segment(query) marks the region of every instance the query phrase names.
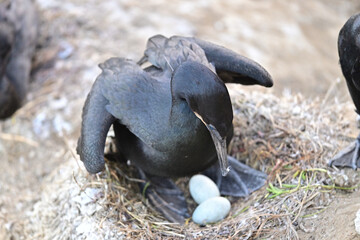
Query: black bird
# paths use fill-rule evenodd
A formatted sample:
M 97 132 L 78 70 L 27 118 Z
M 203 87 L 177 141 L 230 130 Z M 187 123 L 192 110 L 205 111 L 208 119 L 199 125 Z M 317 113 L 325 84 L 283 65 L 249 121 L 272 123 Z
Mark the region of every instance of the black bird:
M 357 114 L 360 114 L 360 14 L 356 14 L 349 19 L 342 28 L 339 33 L 338 42 L 338 50 L 340 61 L 341 68 L 344 76 L 352 99 L 355 105 Z M 333 159 L 329 161 L 330 166 L 350 167 L 354 169 L 360 167 L 360 134 L 354 143 L 338 153 Z
M 124 58 L 112 58 L 100 65 L 102 72 L 95 82 L 85 102 L 82 117 L 82 127 L 77 149 L 78 153 L 86 168 L 91 173 L 101 172 L 104 167 L 104 146 L 107 133 L 112 124 L 114 128 L 117 149 L 124 160 L 129 159 L 139 170 L 141 177 L 147 179 L 151 184 L 147 191 L 148 198 L 170 221 L 181 222 L 188 216 L 185 199 L 182 193 L 169 178 L 190 175 L 204 170 L 216 180 L 222 194 L 237 196 L 245 196 L 264 185 L 266 174 L 255 170 L 227 156 L 226 144 L 231 140 L 233 133 L 233 115 L 230 97 L 224 82 L 239 83 L 247 85 L 258 84 L 270 88 L 273 84 L 271 77 L 265 69 L 253 61 L 225 48 L 199 39 L 175 36 L 168 38 L 157 34 L 148 40 L 147 47 L 144 56 L 138 63 Z M 221 172 L 225 177 L 221 177 L 218 164 L 213 164 L 219 159 Z M 146 62 L 150 62 L 150 66 L 144 68 L 140 67 Z M 228 159 L 232 169 L 228 174 Z
M 29 0 L 5 0 L 0 2 L 0 119 L 4 119 L 10 117 L 23 103 L 27 92 L 31 67 L 31 61 L 35 50 L 38 26 L 35 7 L 33 1 Z

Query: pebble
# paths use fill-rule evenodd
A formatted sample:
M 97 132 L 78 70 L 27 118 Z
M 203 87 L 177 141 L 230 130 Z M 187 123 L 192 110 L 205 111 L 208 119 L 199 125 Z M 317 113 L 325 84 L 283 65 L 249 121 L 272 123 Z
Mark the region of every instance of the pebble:
M 220 194 L 219 190 L 217 186 L 211 179 L 206 176 L 200 174 L 196 174 L 198 175 L 195 175 L 190 179 L 189 186 L 190 193 L 192 197 L 195 201 L 196 203 L 200 204 L 205 201 L 211 198 L 220 196 Z
M 356 214 L 356 218 L 354 219 L 355 227 L 356 232 L 360 235 L 360 209 L 359 209 Z
M 213 197 L 201 203 L 195 210 L 192 216 L 192 220 L 196 223 L 200 225 L 205 225 L 209 223 L 214 223 L 219 221 L 225 218 L 228 214 L 230 210 L 231 205 L 228 199 L 227 199 L 223 197 Z
M 346 168 L 344 169 L 339 170 L 341 171 L 336 171 L 331 173 L 331 176 L 336 186 L 347 188 L 355 187 L 359 182 L 360 178 L 358 172 L 350 168 Z M 353 190 L 349 190 L 347 191 L 351 191 Z

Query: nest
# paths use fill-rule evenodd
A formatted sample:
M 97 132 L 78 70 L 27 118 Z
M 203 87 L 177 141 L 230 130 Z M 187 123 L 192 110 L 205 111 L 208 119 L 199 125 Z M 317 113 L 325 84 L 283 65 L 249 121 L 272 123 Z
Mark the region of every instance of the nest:
M 170 223 L 155 211 L 139 191 L 138 180 L 134 176 L 132 166 L 106 161 L 106 171 L 96 175 L 88 174 L 74 152 L 75 141 L 70 143 L 69 151 L 65 157 L 67 161 L 52 173 L 43 183 L 43 191 L 39 201 L 35 205 L 26 224 L 26 234 L 36 239 L 161 239 L 225 239 L 229 238 L 244 239 L 270 238 L 275 239 L 298 239 L 298 229 L 306 230 L 303 223 L 309 218 L 324 211 L 338 191 L 352 191 L 357 188 L 355 177 L 348 176 L 353 171 L 340 171 L 327 167 L 327 162 L 335 153 L 353 140 L 349 135 L 349 122 L 343 117 L 352 105 L 324 99 L 306 100 L 300 95 L 285 94 L 280 99 L 271 94 L 256 92 L 247 92 L 236 89 L 231 91 L 234 114 L 234 136 L 229 148 L 229 154 L 250 166 L 268 173 L 267 184 L 247 198 L 230 198 L 232 205 L 230 213 L 223 221 L 203 227 L 198 226 L 189 219 L 184 225 Z M 188 200 L 190 213 L 196 206 L 188 194 L 188 178 L 181 178 L 175 182 L 183 189 Z

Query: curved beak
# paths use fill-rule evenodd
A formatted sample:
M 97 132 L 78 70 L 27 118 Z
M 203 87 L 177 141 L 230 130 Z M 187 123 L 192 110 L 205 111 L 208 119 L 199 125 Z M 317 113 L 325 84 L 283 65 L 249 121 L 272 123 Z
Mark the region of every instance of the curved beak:
M 222 172 L 222 176 L 226 176 L 230 169 L 228 162 L 227 155 L 226 137 L 224 138 L 222 138 L 216 128 L 210 124 L 205 124 L 205 125 L 208 129 L 210 133 L 214 143 L 216 149 L 219 162 L 221 171 Z
M 209 131 L 214 143 L 216 149 L 222 175 L 222 176 L 226 176 L 230 170 L 229 164 L 228 163 L 227 154 L 226 137 L 222 138 L 220 134 L 215 127 L 211 124 L 207 124 L 203 119 L 198 113 L 194 111 L 195 116 L 200 120 L 202 121 Z

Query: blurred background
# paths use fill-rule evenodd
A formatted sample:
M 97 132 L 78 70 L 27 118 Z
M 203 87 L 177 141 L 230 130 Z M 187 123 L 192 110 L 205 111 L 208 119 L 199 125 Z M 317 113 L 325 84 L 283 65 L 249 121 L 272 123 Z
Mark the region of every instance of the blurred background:
M 39 199 L 42 189 L 41 182 L 69 156 L 74 148 L 79 135 L 82 107 L 86 96 L 100 71 L 97 65 L 109 58 L 114 56 L 131 58 L 137 60 L 142 56 L 148 38 L 156 34 L 194 36 L 222 45 L 256 61 L 268 70 L 274 80 L 274 87 L 270 89 L 255 87 L 239 87 L 253 91 L 267 91 L 281 97 L 284 91 L 296 94 L 300 93 L 310 99 L 329 97 L 345 101 L 350 100 L 338 62 L 337 45 L 337 36 L 341 27 L 350 16 L 360 11 L 360 0 L 315 0 L 311 1 L 297 0 L 290 1 L 276 0 L 187 0 L 183 1 L 153 0 L 144 1 L 122 0 L 37 0 L 40 21 L 39 48 L 34 62 L 41 67 L 32 76 L 33 80 L 26 105 L 10 119 L 0 122 L 0 169 L 4 169 L 0 177 L 0 239 L 24 237 L 24 227 L 27 223 L 25 215 Z M 348 116 L 351 121 L 356 118 L 352 111 Z
M 48 19 L 47 23 L 56 22 L 63 28 L 60 36 L 52 36 L 62 38 L 72 44 L 76 51 L 84 51 L 93 58 L 102 61 L 111 56 L 125 56 L 131 58 L 140 58 L 148 37 L 160 33 L 166 36 L 176 35 L 195 36 L 223 45 L 259 62 L 271 73 L 275 81 L 274 92 L 279 95 L 284 88 L 310 96 L 320 96 L 325 93 L 333 82 L 342 77 L 338 64 L 337 45 L 337 35 L 344 22 L 353 14 L 360 10 L 360 2 L 354 0 L 344 1 L 336 0 L 296 1 L 266 0 L 217 1 L 213 0 L 187 1 L 171 1 L 153 0 L 144 2 L 127 0 L 95 1 L 74 0 L 70 1 L 58 1 L 38 0 L 39 5 L 44 11 Z M 81 38 L 80 42 L 74 41 Z

